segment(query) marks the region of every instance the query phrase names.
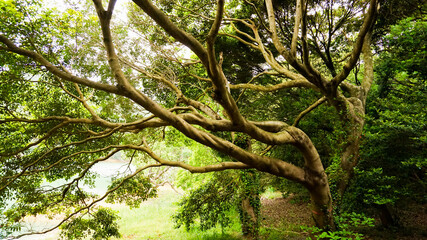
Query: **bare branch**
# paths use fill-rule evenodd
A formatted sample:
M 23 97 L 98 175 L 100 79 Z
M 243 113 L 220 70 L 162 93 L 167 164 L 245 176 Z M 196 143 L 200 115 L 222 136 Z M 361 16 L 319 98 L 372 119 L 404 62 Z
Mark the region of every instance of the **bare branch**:
M 230 83 L 230 88 L 233 89 L 248 89 L 267 92 L 280 90 L 281 89 L 292 88 L 299 87 L 310 88 L 315 90 L 319 89 L 313 84 L 309 82 L 305 79 L 299 79 L 301 80 L 296 80 L 288 81 L 278 84 L 269 86 L 265 86 L 252 84 L 239 84 L 231 85 Z
M 327 100 L 327 98 L 326 97 L 322 97 L 314 103 L 309 107 L 299 114 L 295 120 L 292 126 L 297 126 L 300 120 L 307 114 L 319 106 Z
M 120 94 L 120 93 L 117 87 L 111 85 L 105 84 L 98 82 L 92 81 L 88 79 L 75 76 L 67 72 L 62 71 L 47 60 L 41 55 L 35 52 L 23 49 L 17 46 L 10 40 L 3 35 L 0 34 L 0 42 L 4 43 L 8 47 L 6 48 L 1 47 L 0 50 L 4 50 L 16 53 L 25 56 L 29 57 L 35 61 L 40 63 L 41 65 L 45 66 L 48 71 L 60 78 L 72 82 L 77 83 L 93 88 L 116 94 Z
M 371 40 L 372 30 L 368 32 L 368 33 L 365 37 L 362 50 L 363 54 L 364 68 L 364 74 L 362 84 L 361 86 L 363 90 L 363 96 L 361 96 L 361 99 L 363 103 L 363 105 L 365 105 L 368 94 L 369 91 L 373 82 L 374 78 L 373 59 L 371 47 Z
M 295 59 L 296 55 L 296 51 L 298 38 L 300 25 L 302 20 L 303 11 L 304 3 L 302 3 L 302 0 L 296 0 L 296 9 L 295 22 L 293 35 L 291 43 L 291 54 Z
M 205 66 L 208 66 L 207 52 L 200 42 L 198 41 L 192 36 L 176 26 L 165 14 L 152 4 L 152 2 L 148 0 L 132 0 L 136 4 L 146 13 L 158 24 L 169 34 L 183 44 L 191 49 L 199 58 Z
M 376 0 L 371 0 L 370 3 L 369 9 L 367 13 L 363 24 L 360 30 L 353 48 L 350 58 L 345 65 L 340 73 L 331 80 L 332 85 L 335 89 L 341 82 L 345 80 L 357 62 L 361 53 L 365 37 L 368 33 L 370 29 L 371 29 L 377 13 L 377 9 L 378 1 Z

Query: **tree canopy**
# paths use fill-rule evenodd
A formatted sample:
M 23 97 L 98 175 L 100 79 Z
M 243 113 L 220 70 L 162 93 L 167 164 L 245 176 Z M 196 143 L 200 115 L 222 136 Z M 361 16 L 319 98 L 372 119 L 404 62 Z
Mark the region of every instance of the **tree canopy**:
M 117 8 L 115 0 L 70 4 L 63 10 L 49 8 L 47 4 L 36 1 L 10 1 L 0 2 L 0 75 L 0 196 L 5 214 L 4 226 L 12 227 L 27 214 L 47 214 L 65 211 L 67 215 L 61 223 L 71 227 L 75 223 L 86 221 L 82 216 L 91 212 L 96 203 L 108 197 L 113 201 L 123 201 L 135 205 L 154 194 L 148 178 L 144 176 L 144 170 L 166 166 L 183 168 L 194 174 L 235 169 L 252 169 L 296 182 L 308 190 L 311 200 L 312 216 L 317 226 L 333 230 L 331 185 L 339 194 L 334 200 L 339 200 L 347 189 L 359 160 L 359 145 L 364 124 L 367 99 L 374 78 L 371 40 L 378 9 L 378 1 L 307 1 L 162 1 L 134 0 L 128 5 L 126 15 Z M 90 184 L 94 177 L 89 169 L 119 152 L 133 161 L 140 161 L 140 168 L 116 180 L 102 197 L 81 190 L 82 183 Z M 156 151 L 154 142 L 162 140 L 172 142 L 176 140 L 200 145 L 216 151 L 221 157 L 194 164 L 183 153 L 167 159 Z M 112 225 L 113 214 L 100 208 L 92 226 L 103 236 L 116 236 L 115 228 L 97 228 L 98 224 Z M 336 143 L 337 149 L 328 149 L 320 139 L 328 131 L 329 141 Z M 44 182 L 52 182 L 64 178 L 67 183 L 48 188 Z M 304 122 L 311 113 L 315 116 L 312 125 Z M 331 182 L 325 171 L 326 166 L 334 177 Z M 11 199 L 15 204 L 6 206 Z

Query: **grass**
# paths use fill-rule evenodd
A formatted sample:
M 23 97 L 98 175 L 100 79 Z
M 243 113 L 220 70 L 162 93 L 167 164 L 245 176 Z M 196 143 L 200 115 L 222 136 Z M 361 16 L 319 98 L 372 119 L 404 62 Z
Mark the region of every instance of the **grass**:
M 214 228 L 207 231 L 202 231 L 198 229 L 191 229 L 188 233 L 184 228 L 175 229 L 172 217 L 177 208 L 176 203 L 181 196 L 171 189 L 167 188 L 160 191 L 159 196 L 155 199 L 151 199 L 142 203 L 140 207 L 136 209 L 131 209 L 127 206 L 123 205 L 112 205 L 112 208 L 117 211 L 120 217 L 119 224 L 122 235 L 121 239 L 144 240 L 152 239 L 171 240 L 242 240 L 241 230 L 237 213 L 233 221 L 233 225 L 229 228 L 223 230 L 219 227 Z M 301 235 L 299 222 L 279 221 L 275 222 L 277 226 L 262 226 L 260 230 L 261 239 L 271 240 L 284 239 L 305 239 L 306 236 Z M 281 192 L 276 192 L 271 189 L 262 195 L 263 198 L 270 199 L 281 198 Z M 291 214 L 298 214 L 296 213 L 288 213 Z
M 273 199 L 282 197 L 282 193 L 278 191 L 275 191 L 275 189 L 270 187 L 271 188 L 267 188 L 264 193 L 261 194 L 261 198 L 264 199 Z
M 233 225 L 225 229 L 218 227 L 206 231 L 202 231 L 198 229 L 192 229 L 188 232 L 183 228 L 175 229 L 172 216 L 177 208 L 176 202 L 182 197 L 170 188 L 166 188 L 159 191 L 159 196 L 154 199 L 150 199 L 142 203 L 139 208 L 130 209 L 128 206 L 121 204 L 104 204 L 116 211 L 120 217 L 118 222 L 120 231 L 122 238 L 114 238 L 114 240 L 147 240 L 151 239 L 168 240 L 241 240 L 240 227 L 238 220 L 238 216 L 235 217 Z M 59 238 L 59 231 L 47 235 L 35 235 L 23 238 L 25 240 L 55 240 Z M 42 222 L 52 225 L 50 220 L 43 218 Z
M 161 191 L 158 198 L 149 200 L 136 209 L 131 209 L 127 206 L 121 205 L 113 205 L 112 209 L 116 210 L 121 218 L 118 223 L 120 227 L 120 231 L 122 235 L 121 239 L 145 240 L 149 239 L 178 240 L 194 240 L 202 239 L 206 240 L 227 239 L 241 239 L 239 234 L 240 230 L 237 221 L 237 217 L 234 225 L 224 231 L 219 227 L 203 232 L 197 229 L 193 229 L 187 232 L 184 228 L 175 229 L 173 223 L 172 216 L 177 207 L 174 203 L 179 200 L 180 195 L 176 193 L 171 189 Z
M 176 211 L 178 207 L 175 203 L 182 197 L 170 188 L 162 188 L 159 192 L 159 196 L 154 199 L 150 199 L 142 203 L 139 208 L 130 209 L 128 206 L 121 204 L 104 204 L 117 212 L 120 217 L 118 221 L 121 237 L 113 240 L 128 240 L 126 239 L 139 240 L 158 239 L 165 240 L 243 240 L 241 232 L 238 213 L 234 214 L 233 224 L 228 228 L 222 230 L 220 226 L 206 231 L 202 231 L 196 228 L 192 229 L 187 232 L 183 227 L 178 229 L 174 228 L 172 216 Z M 264 193 L 262 197 L 271 203 L 267 208 L 271 210 L 264 213 L 266 218 L 260 229 L 261 239 L 268 239 L 272 240 L 281 239 L 305 239 L 298 235 L 300 223 L 296 220 L 300 212 L 293 212 L 291 203 L 281 201 L 274 205 L 274 198 L 281 198 L 281 193 L 271 190 Z M 55 236 L 43 237 L 39 235 L 25 240 L 51 240 L 58 239 L 58 235 Z M 286 211 L 287 215 L 284 219 L 283 211 Z

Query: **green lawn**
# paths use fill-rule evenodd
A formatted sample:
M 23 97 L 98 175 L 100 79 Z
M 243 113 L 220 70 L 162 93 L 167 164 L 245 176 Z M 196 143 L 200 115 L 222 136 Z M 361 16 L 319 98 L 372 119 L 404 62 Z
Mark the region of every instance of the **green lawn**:
M 137 240 L 156 239 L 186 240 L 197 239 L 225 239 L 241 239 L 239 232 L 238 216 L 236 216 L 235 223 L 231 228 L 225 229 L 223 234 L 220 227 L 203 232 L 193 228 L 189 233 L 182 228 L 178 229 L 175 229 L 171 218 L 177 207 L 174 203 L 180 198 L 180 195 L 170 189 L 167 189 L 160 191 L 158 198 L 149 200 L 143 203 L 140 208 L 134 209 L 121 205 L 114 205 L 113 209 L 119 211 L 119 215 L 121 218 L 119 221 L 120 231 L 122 234 L 122 239 L 133 239 Z

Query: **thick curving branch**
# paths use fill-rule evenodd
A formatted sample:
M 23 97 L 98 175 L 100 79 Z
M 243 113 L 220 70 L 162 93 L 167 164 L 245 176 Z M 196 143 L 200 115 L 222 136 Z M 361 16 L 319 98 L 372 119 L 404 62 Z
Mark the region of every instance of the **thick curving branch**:
M 270 31 L 273 43 L 276 49 L 284 56 L 287 61 L 291 63 L 296 61 L 296 60 L 291 54 L 281 43 L 277 33 L 276 22 L 273 4 L 271 0 L 265 0 L 268 16 L 269 31 Z
M 199 41 L 189 34 L 176 26 L 166 15 L 155 6 L 154 6 L 152 2 L 148 0 L 132 0 L 137 5 L 158 24 L 162 28 L 170 35 L 183 44 L 191 49 L 199 58 L 205 66 L 208 66 L 208 58 L 206 49 L 202 45 Z
M 363 103 L 363 106 L 365 106 L 368 93 L 371 88 L 374 78 L 373 58 L 372 54 L 371 45 L 371 41 L 372 29 L 366 36 L 364 40 L 364 44 L 362 50 L 363 54 L 364 68 L 364 75 L 361 86 L 363 90 L 363 96 L 361 96 L 361 99 Z
M 153 152 L 146 146 L 127 145 L 123 147 L 131 149 L 143 151 L 160 164 L 165 166 L 180 167 L 194 173 L 199 173 L 215 171 L 220 171 L 228 169 L 242 169 L 255 168 L 261 171 L 267 172 L 276 175 L 285 176 L 290 179 L 294 180 L 301 183 L 306 183 L 306 179 L 304 177 L 304 170 L 301 168 L 294 165 L 275 158 L 268 157 L 257 155 L 253 153 L 248 152 L 241 149 L 236 146 L 234 149 L 230 149 L 231 156 L 234 155 L 233 152 L 239 152 L 240 155 L 244 154 L 247 160 L 240 160 L 240 162 L 225 162 L 214 165 L 210 165 L 199 167 L 192 166 L 188 164 L 181 162 L 173 161 L 169 161 L 162 159 Z M 257 159 L 256 165 L 250 160 Z
M 120 93 L 117 87 L 107 84 L 105 84 L 87 79 L 75 76 L 69 73 L 62 70 L 51 63 L 41 55 L 35 52 L 21 48 L 15 45 L 11 40 L 0 34 L 0 42 L 6 45 L 8 47 L 0 47 L 0 50 L 5 51 L 16 53 L 20 55 L 28 57 L 46 67 L 47 70 L 56 76 L 64 80 L 80 84 L 96 89 L 116 94 L 120 94 Z
M 93 0 L 100 22 L 103 38 L 103 40 L 107 54 L 108 60 L 109 65 L 117 82 L 120 89 L 127 87 L 130 87 L 130 84 L 126 77 L 121 69 L 120 63 L 117 55 L 115 49 L 112 39 L 110 24 L 114 6 L 116 1 L 112 0 L 109 3 L 108 9 L 106 12 L 102 6 L 102 0 Z
M 220 131 L 245 132 L 245 129 L 235 125 L 229 120 L 223 119 L 218 120 L 207 118 L 201 114 L 195 113 L 183 113 L 177 115 L 188 123 L 197 125 L 207 130 L 212 131 Z M 138 121 L 123 127 L 124 131 L 134 132 L 135 131 L 139 131 L 146 128 L 155 128 L 160 127 L 171 126 L 169 123 L 157 118 L 151 118 L 144 121 Z M 282 131 L 288 126 L 286 123 L 278 121 L 268 121 L 260 122 L 250 121 L 250 123 L 267 132 L 267 134 L 272 133 L 278 133 Z M 279 142 L 274 136 L 271 138 L 262 137 L 260 138 L 253 138 L 260 141 L 265 141 L 269 139 L 275 139 L 276 144 L 285 144 L 289 142 Z
M 221 24 L 224 13 L 224 0 L 217 0 L 217 10 L 215 19 L 213 24 L 207 36 L 206 42 L 209 64 L 207 68 L 208 72 L 213 84 L 214 89 L 215 99 L 222 105 L 230 119 L 237 125 L 243 126 L 243 125 L 247 124 L 246 119 L 242 116 L 238 107 L 227 88 L 228 82 L 227 78 L 226 78 L 221 66 L 221 60 L 219 64 L 216 59 L 215 51 L 214 46 Z
M 296 10 L 295 21 L 294 30 L 291 43 L 291 55 L 295 58 L 296 58 L 296 54 L 298 38 L 300 25 L 302 21 L 303 17 L 302 17 L 304 13 L 303 8 L 304 5 L 303 0 L 297 0 L 296 6 Z
M 298 80 L 293 80 L 281 83 L 274 85 L 267 86 L 252 84 L 230 84 L 230 89 L 249 89 L 259 91 L 268 92 L 275 91 L 283 89 L 293 88 L 300 87 L 313 89 L 317 91 L 318 91 L 318 88 L 313 84 L 309 82 L 305 79 L 302 79 Z

